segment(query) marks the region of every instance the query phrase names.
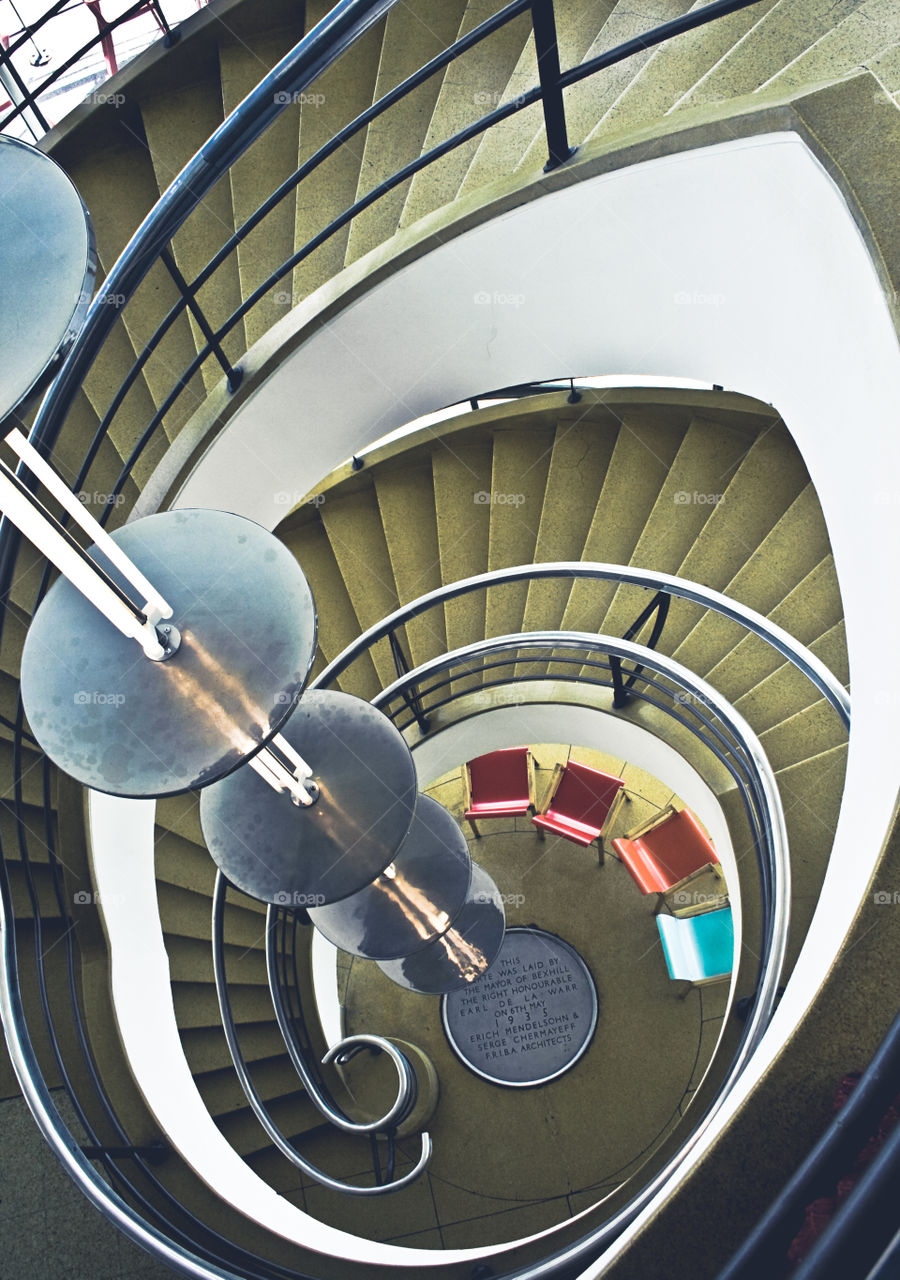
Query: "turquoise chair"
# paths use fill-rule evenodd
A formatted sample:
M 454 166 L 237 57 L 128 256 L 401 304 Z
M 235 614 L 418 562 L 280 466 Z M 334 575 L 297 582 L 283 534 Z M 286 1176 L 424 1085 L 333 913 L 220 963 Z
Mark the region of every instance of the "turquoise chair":
M 661 914 L 655 917 L 669 974 L 673 980 L 683 980 L 693 986 L 728 979 L 733 969 L 734 957 L 734 928 L 731 908 L 727 907 L 698 915 L 680 918 Z

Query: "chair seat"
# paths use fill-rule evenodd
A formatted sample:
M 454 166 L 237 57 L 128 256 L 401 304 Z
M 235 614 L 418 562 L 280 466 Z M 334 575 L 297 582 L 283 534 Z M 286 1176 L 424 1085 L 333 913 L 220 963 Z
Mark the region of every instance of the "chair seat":
M 685 980 L 697 983 L 727 977 L 732 971 L 734 960 L 734 937 L 732 913 L 730 907 L 699 915 L 683 918 L 661 915 L 656 917 L 658 929 L 669 974 L 673 980 Z
M 531 804 L 530 798 L 526 796 L 521 799 L 492 802 L 473 802 L 472 806 L 465 811 L 465 818 L 493 817 L 517 815 L 524 815 L 529 811 Z
M 617 838 L 612 841 L 613 848 L 644 893 L 662 893 L 670 890 L 681 881 L 702 867 L 719 862 L 714 849 L 690 810 L 682 809 L 637 838 Z
M 550 810 L 544 814 L 533 816 L 532 821 L 537 826 L 564 836 L 580 844 L 587 846 L 597 839 L 600 834 L 600 829 L 589 825 L 567 816 Z

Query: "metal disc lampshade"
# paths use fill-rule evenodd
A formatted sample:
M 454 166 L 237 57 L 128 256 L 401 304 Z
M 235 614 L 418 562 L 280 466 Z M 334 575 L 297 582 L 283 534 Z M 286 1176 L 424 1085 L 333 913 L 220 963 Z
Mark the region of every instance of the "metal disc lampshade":
M 313 690 L 305 694 L 281 734 L 314 770 L 310 781 L 318 796 L 310 807 L 298 807 L 287 794 L 276 792 L 247 765 L 201 793 L 200 824 L 211 856 L 232 884 L 258 899 L 278 905 L 305 907 L 337 901 L 370 884 L 391 862 L 411 829 L 418 785 L 411 754 L 401 734 L 382 713 L 363 700 L 341 692 Z
M 391 862 L 371 884 L 338 902 L 308 910 L 313 923 L 333 944 L 352 954 L 374 959 L 395 959 L 421 949 L 451 926 L 466 901 L 472 875 L 472 864 L 464 834 L 450 813 L 432 798 L 419 794 L 410 832 Z
M 499 954 L 505 931 L 505 914 L 501 897 L 493 880 L 479 865 L 473 862 L 471 883 L 466 902 L 450 928 L 423 948 L 404 958 L 378 962 L 383 972 L 402 987 L 425 994 L 442 994 L 466 987 L 484 974 Z

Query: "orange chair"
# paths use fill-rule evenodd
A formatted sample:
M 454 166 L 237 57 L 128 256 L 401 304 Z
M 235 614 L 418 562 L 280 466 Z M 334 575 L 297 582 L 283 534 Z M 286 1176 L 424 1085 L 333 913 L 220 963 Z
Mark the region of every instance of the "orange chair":
M 517 747 L 487 753 L 467 763 L 462 771 L 465 790 L 465 818 L 469 821 L 476 836 L 481 837 L 476 823 L 476 819 L 505 817 L 528 814 L 534 807 L 534 780 L 533 761 L 528 747 Z
M 670 810 L 626 836 L 612 841 L 612 847 L 629 871 L 643 893 L 667 894 L 696 872 L 719 862 L 714 848 L 692 813 L 686 808 L 680 811 Z
M 565 766 L 557 765 L 547 800 L 540 813 L 534 815 L 531 821 L 541 829 L 552 832 L 583 846 L 588 846 L 602 837 L 611 826 L 623 801 L 627 799 L 622 779 L 570 760 Z M 602 843 L 599 847 L 599 856 L 602 864 L 603 854 Z

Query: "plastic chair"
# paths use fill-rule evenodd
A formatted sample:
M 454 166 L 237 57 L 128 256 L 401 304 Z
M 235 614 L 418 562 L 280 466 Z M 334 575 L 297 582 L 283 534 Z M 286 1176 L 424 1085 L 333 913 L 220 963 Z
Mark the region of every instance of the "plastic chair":
M 565 766 L 557 765 L 552 781 L 548 798 L 540 813 L 534 815 L 531 821 L 541 829 L 550 831 L 583 846 L 588 846 L 601 838 L 614 822 L 621 804 L 627 797 L 622 779 L 570 760 Z M 598 847 L 601 864 L 603 859 L 603 851 L 601 843 Z
M 693 987 L 724 980 L 730 977 L 734 961 L 734 934 L 731 907 L 683 918 L 658 914 L 656 920 L 670 979 L 687 982 L 682 997 Z
M 528 747 L 518 747 L 487 753 L 467 763 L 462 771 L 465 790 L 465 817 L 470 823 L 476 837 L 481 837 L 475 820 L 528 814 L 534 807 L 534 780 L 533 761 Z
M 686 808 L 679 811 L 670 810 L 626 836 L 612 840 L 612 847 L 629 871 L 643 893 L 668 893 L 697 871 L 719 861 L 714 848 L 692 813 Z

